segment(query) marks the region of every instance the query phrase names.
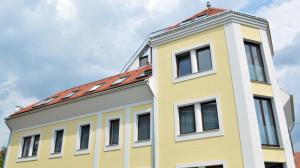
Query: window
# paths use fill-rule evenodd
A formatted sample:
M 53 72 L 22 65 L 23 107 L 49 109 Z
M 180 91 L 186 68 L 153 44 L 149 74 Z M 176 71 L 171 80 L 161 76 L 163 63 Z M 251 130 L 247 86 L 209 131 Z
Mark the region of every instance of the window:
M 100 83 L 102 84 L 98 84 L 94 86 L 89 90 L 88 91 L 88 92 L 92 92 L 96 90 L 102 86 L 104 84 Z
M 62 148 L 63 140 L 64 131 L 63 129 L 61 130 L 57 130 L 55 131 L 54 140 L 54 146 L 53 153 L 55 154 L 60 153 L 62 152 Z
M 258 44 L 247 42 L 245 42 L 246 58 L 247 56 L 248 67 L 250 75 L 250 79 L 253 81 L 259 81 L 266 82 L 266 78 L 265 74 L 264 65 L 260 48 L 260 45 Z
M 210 47 L 207 47 L 199 49 L 197 51 L 197 64 L 198 70 L 199 72 L 203 72 L 207 71 L 212 70 L 212 65 L 211 54 Z
M 151 140 L 150 139 L 150 113 L 148 113 L 144 114 L 138 115 L 138 122 L 137 120 L 138 126 L 138 139 L 136 140 L 141 141 Z
M 191 60 L 190 53 L 188 52 L 186 53 L 184 53 L 176 56 L 177 64 L 177 75 L 178 77 L 186 75 L 192 73 Z
M 194 105 L 189 105 L 191 106 L 179 107 L 179 111 L 180 129 L 180 134 L 184 134 L 197 132 L 196 131 L 196 127 L 195 116 Z
M 113 119 L 115 120 L 110 120 L 110 128 L 109 132 L 110 130 L 109 135 L 110 133 L 109 140 L 109 145 L 118 145 L 119 143 L 119 127 L 120 119 Z
M 127 76 L 123 77 L 122 77 L 115 81 L 112 85 L 116 85 L 121 83 L 127 79 L 129 77 Z
M 279 146 L 277 134 L 276 129 L 276 124 L 274 118 L 274 116 L 270 99 L 260 98 L 256 97 L 254 98 L 256 111 L 258 121 L 260 134 L 261 142 L 263 146 Z
M 46 99 L 40 102 L 33 106 L 34 107 L 35 107 L 49 103 L 53 100 L 55 99 L 53 98 L 50 98 Z
M 265 168 L 283 168 L 283 164 L 281 163 L 265 163 Z
M 23 158 L 29 157 L 33 157 L 37 156 L 37 154 L 39 146 L 40 135 L 38 134 L 39 135 L 27 136 L 22 138 L 22 151 L 20 157 Z
M 147 65 L 148 63 L 148 55 L 140 57 L 139 58 L 139 67 L 142 67 Z
M 201 109 L 202 115 L 203 131 L 207 131 L 217 129 L 219 128 L 218 116 L 217 112 L 217 108 L 216 101 L 211 101 L 213 102 L 209 102 L 201 103 Z
M 61 99 L 67 99 L 71 97 L 77 93 L 78 92 L 80 91 L 78 90 L 73 91 L 72 93 L 70 93 Z
M 81 127 L 80 136 L 80 143 L 79 150 L 85 150 L 89 148 L 90 128 L 90 124 L 86 125 L 82 125 Z

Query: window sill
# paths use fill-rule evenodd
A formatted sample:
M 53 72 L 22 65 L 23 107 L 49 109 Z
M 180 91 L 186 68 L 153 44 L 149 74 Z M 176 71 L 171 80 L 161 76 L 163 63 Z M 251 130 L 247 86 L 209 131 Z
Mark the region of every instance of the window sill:
M 75 156 L 80 155 L 85 155 L 90 154 L 90 149 L 86 149 L 82 150 L 78 149 L 75 151 L 75 155 L 74 153 Z
M 268 146 L 264 145 L 263 144 L 262 149 L 272 149 L 279 150 L 283 150 L 285 149 L 279 146 Z
M 140 147 L 151 146 L 152 144 L 151 145 L 151 140 L 145 140 L 141 141 L 136 141 L 133 143 L 133 147 L 135 148 Z
M 120 144 L 116 145 L 109 145 L 105 146 L 104 150 L 105 152 L 110 151 L 120 150 L 121 149 Z
M 271 85 L 270 83 L 265 81 L 261 81 L 251 80 L 252 83 L 256 83 L 260 84 Z
M 25 157 L 17 158 L 17 162 L 16 160 L 17 163 L 21 162 L 34 161 L 38 160 L 38 157 L 36 156 L 31 157 L 29 156 L 30 157 Z
M 185 141 L 200 139 L 202 139 L 214 137 L 223 136 L 224 134 L 223 130 L 210 130 L 212 131 L 198 132 L 186 134 L 178 135 L 175 136 L 175 140 L 176 142 Z
M 62 157 L 62 153 L 51 153 L 49 156 L 50 159 L 55 158 L 61 158 Z
M 211 75 L 216 74 L 216 72 L 213 68 L 213 70 L 202 72 L 198 72 L 190 74 L 183 76 L 173 78 L 173 83 L 178 83 L 180 82 L 189 80 L 197 78 Z

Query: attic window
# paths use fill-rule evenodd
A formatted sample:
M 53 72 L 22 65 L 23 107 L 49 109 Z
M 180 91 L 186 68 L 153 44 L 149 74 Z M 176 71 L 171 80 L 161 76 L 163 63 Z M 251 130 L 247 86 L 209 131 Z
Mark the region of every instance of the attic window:
M 127 76 L 123 77 L 122 77 L 115 81 L 112 85 L 116 85 L 121 83 L 127 79 L 129 77 Z
M 98 84 L 94 86 L 89 90 L 88 91 L 88 92 L 92 92 L 96 90 L 104 84 L 102 83 L 100 84 Z
M 76 90 L 71 93 L 62 98 L 63 99 L 67 99 L 71 97 L 77 93 L 78 92 L 80 91 L 78 90 Z
M 148 55 L 144 55 L 146 56 L 139 57 L 139 67 L 142 67 L 148 65 L 149 61 L 148 59 Z
M 33 106 L 35 107 L 46 104 L 52 101 L 53 100 L 54 100 L 53 96 L 52 98 L 49 98 L 44 100 L 40 102 Z

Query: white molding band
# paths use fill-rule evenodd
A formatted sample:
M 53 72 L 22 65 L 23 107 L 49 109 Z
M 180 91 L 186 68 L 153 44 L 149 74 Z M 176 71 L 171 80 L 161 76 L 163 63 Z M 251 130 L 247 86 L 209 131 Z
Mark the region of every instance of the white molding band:
M 124 125 L 125 123 L 125 127 L 124 144 L 124 168 L 130 168 L 130 141 L 131 137 L 130 128 L 130 114 L 131 108 L 127 107 L 129 108 L 126 108 L 126 114 L 125 121 Z M 122 131 L 121 129 L 120 131 Z
M 286 165 L 287 168 L 295 168 L 295 164 L 294 160 L 292 147 L 287 125 L 285 117 L 284 112 L 282 101 L 280 98 L 279 88 L 277 84 L 276 72 L 274 67 L 272 58 L 271 51 L 269 44 L 266 30 L 260 29 L 260 35 L 262 43 L 263 55 L 264 55 L 267 68 L 269 75 L 269 79 L 272 86 L 274 106 L 273 111 L 275 118 L 277 126 L 277 132 L 279 132 L 278 136 L 280 136 L 278 138 L 285 151 Z
M 244 46 L 244 42 L 242 36 L 240 24 L 236 23 L 230 23 L 225 25 L 225 34 L 227 43 L 228 53 L 231 71 L 235 100 L 237 114 L 239 127 L 239 131 L 242 151 L 243 158 L 244 168 L 253 168 L 264 167 L 263 155 L 261 147 L 260 137 L 258 124 L 256 114 L 252 91 L 251 90 L 250 79 Z
M 99 167 L 100 151 L 100 147 L 101 141 L 100 143 L 101 138 L 101 134 L 102 124 L 102 114 L 100 111 L 97 116 L 97 126 L 95 132 L 96 130 L 95 144 L 94 155 L 93 164 L 93 168 L 101 168 Z

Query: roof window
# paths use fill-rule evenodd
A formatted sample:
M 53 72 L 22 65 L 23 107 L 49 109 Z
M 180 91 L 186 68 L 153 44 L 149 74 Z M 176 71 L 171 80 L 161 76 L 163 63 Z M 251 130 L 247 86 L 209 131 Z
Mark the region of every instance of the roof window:
M 125 76 L 123 77 L 122 77 L 115 81 L 112 85 L 116 85 L 121 83 L 127 79 L 128 77 L 129 76 Z
M 33 106 L 34 107 L 35 107 L 46 104 L 52 101 L 53 100 L 54 100 L 53 96 L 52 98 L 49 98 L 42 101 Z
M 77 93 L 78 92 L 80 91 L 78 90 L 76 90 L 71 93 L 62 98 L 63 99 L 67 99 L 71 97 Z
M 86 92 L 92 92 L 96 90 L 102 86 L 103 84 L 104 83 L 99 83 L 101 84 L 98 84 L 94 86 L 89 90 Z

